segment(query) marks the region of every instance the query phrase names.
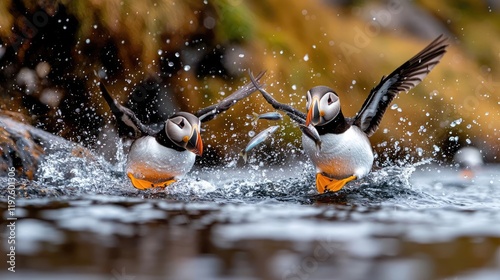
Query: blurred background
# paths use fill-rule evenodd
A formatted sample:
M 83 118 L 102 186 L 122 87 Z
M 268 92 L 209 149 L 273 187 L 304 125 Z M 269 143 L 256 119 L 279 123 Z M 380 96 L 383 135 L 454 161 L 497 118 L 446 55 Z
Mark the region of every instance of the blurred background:
M 263 80 L 276 99 L 305 111 L 305 91 L 316 85 L 326 85 L 335 89 L 341 98 L 343 115 L 354 116 L 370 91 L 381 79 L 419 51 L 437 36 L 443 34 L 449 37 L 450 46 L 442 61 L 419 86 L 407 94 L 401 94 L 386 113 L 379 130 L 371 139 L 377 154 L 377 164 L 395 160 L 414 161 L 427 157 L 447 162 L 459 147 L 473 145 L 481 149 L 486 161 L 499 162 L 500 112 L 500 1 L 488 0 L 434 1 L 430 0 L 414 1 L 397 0 L 379 1 L 318 0 L 314 1 L 284 0 L 249 1 L 235 0 L 188 1 L 60 0 L 2 0 L 0 6 L 0 110 L 23 114 L 25 121 L 45 130 L 109 155 L 114 153 L 117 138 L 109 109 L 99 93 L 94 72 L 104 71 L 108 77 L 109 89 L 120 102 L 133 110 L 141 120 L 148 123 L 161 121 L 174 112 L 180 110 L 193 112 L 220 100 L 248 81 L 247 68 L 255 72 L 268 70 Z M 253 133 L 272 125 L 264 120 L 254 129 L 246 115 L 273 111 L 258 93 L 206 125 L 204 134 L 205 154 L 202 161 L 215 164 L 237 155 Z M 283 149 L 278 159 L 286 158 L 291 151 L 300 153 L 300 130 L 285 116 L 283 128 L 268 149 Z

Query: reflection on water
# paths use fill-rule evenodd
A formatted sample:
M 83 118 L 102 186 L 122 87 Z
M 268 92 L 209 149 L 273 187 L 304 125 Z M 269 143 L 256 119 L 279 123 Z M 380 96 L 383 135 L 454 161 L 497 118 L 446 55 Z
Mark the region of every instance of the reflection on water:
M 205 169 L 195 170 L 185 179 L 166 190 L 137 191 L 131 187 L 121 172 L 114 166 L 101 162 L 88 163 L 83 160 L 59 157 L 42 168 L 43 177 L 37 182 L 19 186 L 17 239 L 17 274 L 0 273 L 1 279 L 64 279 L 374 279 L 498 279 L 500 272 L 500 173 L 498 166 L 487 166 L 477 172 L 473 180 L 461 178 L 456 170 L 427 163 L 400 167 L 388 167 L 375 171 L 365 179 L 358 181 L 336 194 L 316 195 L 314 189 L 314 172 L 310 164 L 297 162 L 289 166 L 269 169 L 257 166 L 245 168 Z M 6 243 L 3 239 L 1 253 L 6 254 Z M 4 210 L 7 204 L 3 201 L 0 205 Z

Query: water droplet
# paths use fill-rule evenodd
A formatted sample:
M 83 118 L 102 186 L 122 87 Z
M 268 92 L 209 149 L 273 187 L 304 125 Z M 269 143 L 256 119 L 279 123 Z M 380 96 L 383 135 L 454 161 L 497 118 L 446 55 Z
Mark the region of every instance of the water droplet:
M 295 84 L 291 86 L 293 90 L 296 90 L 297 88 L 297 86 Z
M 252 130 L 248 132 L 248 136 L 250 137 L 254 137 L 255 135 L 255 131 Z
M 212 17 L 208 16 L 210 17 L 206 17 L 203 22 L 204 26 L 208 29 L 212 29 L 214 28 L 216 24 L 216 20 Z
M 191 67 L 189 66 L 191 65 L 185 65 L 183 69 L 185 70 L 183 71 L 189 71 Z
M 390 110 L 394 110 L 398 108 L 398 105 L 397 104 L 393 104 L 390 108 L 392 109 Z
M 309 57 L 307 53 L 306 55 L 304 55 L 303 59 L 304 61 L 308 61 L 309 59 Z
M 457 125 L 461 124 L 463 120 L 464 119 L 460 118 L 459 119 L 452 121 L 450 124 L 451 127 L 455 127 Z

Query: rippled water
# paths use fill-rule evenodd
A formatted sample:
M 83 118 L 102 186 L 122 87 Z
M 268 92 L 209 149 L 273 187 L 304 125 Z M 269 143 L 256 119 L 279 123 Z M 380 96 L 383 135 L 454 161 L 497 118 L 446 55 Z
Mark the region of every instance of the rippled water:
M 500 279 L 500 169 L 498 165 L 487 166 L 477 171 L 474 179 L 463 179 L 456 169 L 427 162 L 399 167 L 387 167 L 376 170 L 366 178 L 355 182 L 339 193 L 318 195 L 314 191 L 314 170 L 306 160 L 279 167 L 266 168 L 258 164 L 240 167 L 235 162 L 224 168 L 206 168 L 194 170 L 188 177 L 164 190 L 139 191 L 132 188 L 121 171 L 122 165 L 112 165 L 100 159 L 89 160 L 54 153 L 41 168 L 41 179 L 35 182 L 19 182 L 17 205 L 17 271 L 14 275 L 1 270 L 0 279 L 292 279 Z M 6 242 L 3 234 L 2 256 L 6 254 Z M 4 200 L 0 205 L 4 211 L 7 206 Z

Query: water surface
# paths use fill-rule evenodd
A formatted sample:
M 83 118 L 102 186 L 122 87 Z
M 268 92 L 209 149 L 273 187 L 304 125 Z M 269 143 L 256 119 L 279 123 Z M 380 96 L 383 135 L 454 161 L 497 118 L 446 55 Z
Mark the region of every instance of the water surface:
M 52 155 L 41 168 L 41 178 L 35 182 L 19 182 L 16 214 L 19 218 L 17 232 L 17 274 L 0 273 L 1 279 L 316 279 L 500 279 L 500 169 L 498 165 L 487 166 L 477 171 L 474 179 L 463 179 L 457 169 L 428 162 L 375 169 L 368 177 L 353 183 L 339 193 L 317 195 L 314 189 L 314 170 L 306 160 L 269 168 L 258 162 L 242 167 L 234 162 L 227 167 L 195 169 L 183 180 L 164 190 L 139 191 L 132 188 L 121 170 L 122 164 L 112 165 L 102 160 L 89 161 L 84 159 Z M 4 200 L 0 205 L 4 211 L 7 206 Z M 7 254 L 3 245 L 2 254 Z

